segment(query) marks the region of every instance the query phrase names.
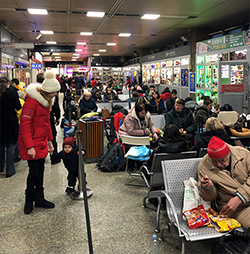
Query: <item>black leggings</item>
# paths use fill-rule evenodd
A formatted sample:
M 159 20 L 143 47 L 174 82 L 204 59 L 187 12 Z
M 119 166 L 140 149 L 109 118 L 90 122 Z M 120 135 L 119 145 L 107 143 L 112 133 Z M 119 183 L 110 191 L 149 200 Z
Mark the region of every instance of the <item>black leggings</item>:
M 37 191 L 39 188 L 39 190 L 43 188 L 43 177 L 45 168 L 44 166 L 45 162 L 45 158 L 41 159 L 35 160 L 28 160 L 29 172 L 27 179 L 27 190 L 33 191 L 36 186 Z

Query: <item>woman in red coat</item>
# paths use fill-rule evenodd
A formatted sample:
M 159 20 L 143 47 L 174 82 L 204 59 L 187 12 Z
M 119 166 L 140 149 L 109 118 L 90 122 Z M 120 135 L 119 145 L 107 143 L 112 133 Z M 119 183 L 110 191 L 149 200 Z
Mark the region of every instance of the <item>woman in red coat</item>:
M 53 138 L 50 125 L 50 109 L 53 103 L 53 98 L 60 89 L 59 82 L 56 80 L 55 75 L 52 71 L 47 71 L 45 74 L 45 78 L 42 84 L 37 83 L 33 84 L 30 84 L 26 90 L 27 96 L 21 114 L 19 130 L 19 137 L 18 141 L 19 145 L 19 152 L 22 159 L 28 161 L 29 171 L 27 179 L 26 197 L 24 209 L 24 214 L 30 214 L 33 209 L 33 201 L 35 200 L 35 207 L 54 208 L 54 204 L 44 199 L 44 194 L 43 181 L 45 157 L 48 155 L 48 152 L 53 152 L 54 148 L 51 142 Z

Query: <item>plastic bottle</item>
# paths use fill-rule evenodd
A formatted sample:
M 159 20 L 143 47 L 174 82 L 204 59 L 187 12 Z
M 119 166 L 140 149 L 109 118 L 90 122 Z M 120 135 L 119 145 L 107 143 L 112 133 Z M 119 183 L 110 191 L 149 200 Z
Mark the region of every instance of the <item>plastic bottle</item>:
M 159 241 L 156 236 L 157 235 L 153 235 L 153 236 L 150 243 L 150 254 L 159 254 L 159 249 L 160 251 Z

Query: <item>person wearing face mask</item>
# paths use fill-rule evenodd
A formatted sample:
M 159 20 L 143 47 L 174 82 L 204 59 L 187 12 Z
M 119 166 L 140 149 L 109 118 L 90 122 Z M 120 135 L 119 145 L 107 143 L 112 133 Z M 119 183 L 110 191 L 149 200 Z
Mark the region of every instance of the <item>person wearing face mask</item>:
M 211 201 L 216 200 L 220 210 L 220 214 L 223 215 L 234 218 L 240 222 L 242 226 L 248 229 L 250 228 L 250 166 L 249 168 L 250 160 L 250 152 L 246 149 L 238 146 L 234 147 L 226 143 L 217 137 L 214 136 L 209 142 L 207 150 L 207 155 L 204 156 L 198 167 L 198 186 L 201 197 L 206 201 Z
M 56 79 L 53 71 L 47 71 L 44 76 L 44 80 L 42 84 L 38 83 L 30 84 L 26 90 L 26 99 L 22 109 L 19 128 L 19 136 L 18 140 L 20 157 L 28 162 L 29 170 L 27 179 L 26 196 L 24 210 L 24 214 L 30 214 L 33 209 L 33 203 L 35 200 L 35 206 L 45 208 L 53 208 L 55 207 L 54 203 L 47 201 L 44 197 L 44 191 L 43 182 L 45 166 L 45 158 L 48 154 L 49 151 L 51 153 L 55 150 L 52 143 L 53 137 L 50 124 L 50 109 L 53 104 L 53 97 L 57 95 L 57 93 L 60 89 L 59 83 Z

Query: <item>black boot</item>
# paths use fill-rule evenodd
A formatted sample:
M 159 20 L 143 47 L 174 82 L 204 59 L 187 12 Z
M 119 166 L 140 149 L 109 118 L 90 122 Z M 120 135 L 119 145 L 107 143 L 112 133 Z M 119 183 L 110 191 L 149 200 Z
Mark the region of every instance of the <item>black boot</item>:
M 26 190 L 26 196 L 24 210 L 24 214 L 30 214 L 32 212 L 33 208 L 34 192 L 34 190 Z
M 51 209 L 55 207 L 55 204 L 49 201 L 45 200 L 44 195 L 44 190 L 43 188 L 41 189 L 36 190 L 35 195 L 35 207 L 40 207 L 48 209 Z

